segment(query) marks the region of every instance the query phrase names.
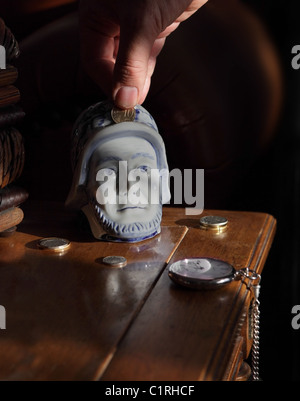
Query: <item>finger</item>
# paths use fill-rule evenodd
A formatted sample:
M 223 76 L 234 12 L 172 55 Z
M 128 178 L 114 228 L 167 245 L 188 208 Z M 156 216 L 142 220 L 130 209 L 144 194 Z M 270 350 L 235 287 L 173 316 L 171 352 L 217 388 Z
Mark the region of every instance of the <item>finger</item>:
M 177 21 L 175 22 L 174 22 L 168 26 L 167 26 L 165 30 L 161 32 L 158 36 L 158 38 L 165 38 L 171 34 L 171 33 L 175 31 L 180 24 L 181 23 Z
M 118 36 L 114 38 L 114 54 L 113 52 L 114 63 L 116 60 L 119 48 L 119 45 L 120 37 Z
M 121 30 L 118 56 L 117 57 L 115 67 L 113 85 L 113 97 L 116 105 L 122 108 L 129 108 L 133 107 L 142 100 L 142 95 L 147 77 L 149 75 L 148 70 L 149 66 L 153 61 L 151 58 L 156 37 L 156 33 L 153 32 L 144 24 L 137 29 L 131 27 L 127 27 L 131 24 L 127 24 L 125 29 Z
M 190 17 L 192 15 L 208 1 L 209 0 L 193 0 L 186 9 L 176 20 L 176 21 L 180 22 L 184 21 Z
M 146 98 L 149 91 L 151 82 L 151 78 L 154 72 L 157 58 L 163 47 L 165 43 L 166 38 L 159 38 L 155 40 L 151 53 L 148 63 L 148 68 L 147 75 L 144 86 L 142 92 L 140 96 L 139 103 L 142 104 Z

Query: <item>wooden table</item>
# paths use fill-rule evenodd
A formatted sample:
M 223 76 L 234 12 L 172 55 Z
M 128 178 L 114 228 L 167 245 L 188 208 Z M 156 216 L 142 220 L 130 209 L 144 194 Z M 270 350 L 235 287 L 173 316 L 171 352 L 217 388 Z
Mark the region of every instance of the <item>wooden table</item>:
M 28 201 L 24 206 L 25 217 L 14 236 L 0 239 L 0 304 L 6 309 L 6 330 L 0 330 L 0 380 L 128 380 L 145 381 L 166 380 L 171 381 L 242 380 L 240 367 L 245 368 L 243 362 L 248 356 L 252 345 L 249 308 L 252 296 L 244 282 L 235 281 L 220 289 L 211 291 L 196 291 L 177 286 L 170 279 L 167 273 L 167 264 L 186 257 L 205 256 L 225 259 L 237 269 L 247 267 L 261 273 L 275 233 L 276 221 L 272 216 L 261 213 L 223 211 L 205 211 L 201 216 L 215 214 L 226 217 L 229 223 L 226 231 L 219 234 L 199 228 L 199 216 L 185 216 L 184 209 L 164 208 L 162 233 L 155 238 L 135 244 L 97 242 L 89 233 L 79 228 L 76 217 L 59 204 L 35 203 Z M 71 248 L 63 254 L 52 254 L 36 247 L 38 239 L 50 236 L 66 237 L 71 241 Z M 127 267 L 113 268 L 103 265 L 102 258 L 109 255 L 121 255 L 127 258 Z

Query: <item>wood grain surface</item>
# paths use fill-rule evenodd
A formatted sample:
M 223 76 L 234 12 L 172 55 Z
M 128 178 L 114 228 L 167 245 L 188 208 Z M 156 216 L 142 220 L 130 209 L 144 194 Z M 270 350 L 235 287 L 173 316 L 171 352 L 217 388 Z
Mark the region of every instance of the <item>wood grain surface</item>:
M 237 377 L 238 371 L 249 349 L 245 345 L 243 327 L 245 323 L 251 295 L 245 284 L 237 281 L 224 288 L 208 292 L 188 290 L 172 283 L 167 274 L 168 263 L 189 256 L 211 256 L 225 259 L 237 268 L 247 267 L 261 272 L 274 236 L 276 223 L 270 215 L 256 213 L 224 212 L 205 211 L 204 214 L 220 213 L 229 219 L 228 229 L 220 235 L 199 228 L 199 217 L 187 218 L 183 209 L 165 208 L 161 234 L 155 238 L 136 244 L 105 243 L 94 240 L 89 232 L 79 231 L 76 216 L 64 210 L 62 205 L 42 203 L 34 204 L 28 201 L 24 204 L 25 217 L 14 236 L 0 239 L 0 304 L 6 308 L 6 330 L 0 330 L 0 380 L 231 380 Z M 50 236 L 69 238 L 72 247 L 64 254 L 54 254 L 38 249 L 37 240 Z M 120 268 L 111 268 L 103 265 L 102 258 L 109 255 L 121 255 L 127 258 L 127 266 Z
M 26 212 L 24 222 L 13 237 L 0 239 L 0 304 L 6 307 L 7 319 L 6 330 L 0 330 L 0 380 L 94 380 L 98 378 L 115 351 L 117 345 L 141 307 L 172 254 L 180 242 L 186 230 L 184 227 L 163 227 L 160 236 L 138 244 L 120 244 L 95 241 L 89 234 L 80 233 L 72 216 L 61 210 L 52 211 L 49 205 L 39 205 L 40 209 Z M 71 242 L 71 248 L 65 255 L 51 254 L 37 248 L 37 240 L 49 236 L 67 237 Z M 111 268 L 103 265 L 102 258 L 109 255 L 121 255 L 126 257 L 128 262 L 126 268 Z
M 197 291 L 179 287 L 171 283 L 166 270 L 165 270 L 140 313 L 134 322 L 129 333 L 123 340 L 102 379 L 109 380 L 232 380 L 239 372 L 230 370 L 234 365 L 231 359 L 239 356 L 238 365 L 248 356 L 250 349 L 249 344 L 242 344 L 239 337 L 246 319 L 246 315 L 252 295 L 244 282 L 236 281 L 221 289 L 208 291 Z M 211 257 L 223 259 L 230 263 L 238 270 L 245 267 L 261 272 L 274 235 L 276 223 L 272 216 L 256 213 L 228 212 L 206 212 L 202 214 L 220 214 L 228 219 L 228 230 L 220 234 L 200 229 L 199 218 L 188 218 L 177 212 L 169 208 L 165 213 L 165 223 L 169 225 L 174 217 L 177 224 L 184 224 L 190 228 L 170 262 L 190 257 Z

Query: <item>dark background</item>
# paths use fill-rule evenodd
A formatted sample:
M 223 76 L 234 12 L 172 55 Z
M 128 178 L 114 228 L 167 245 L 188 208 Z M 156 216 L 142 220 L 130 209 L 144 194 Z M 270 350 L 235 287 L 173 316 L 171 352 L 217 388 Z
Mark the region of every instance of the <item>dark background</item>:
M 263 380 L 291 380 L 295 381 L 300 379 L 300 331 L 292 328 L 291 323 L 292 317 L 291 310 L 293 306 L 300 304 L 300 278 L 299 274 L 300 258 L 300 237 L 299 233 L 300 213 L 300 142 L 300 70 L 294 70 L 291 65 L 293 56 L 291 50 L 294 45 L 300 44 L 300 9 L 298 1 L 260 1 L 248 0 L 243 2 L 249 5 L 263 20 L 280 56 L 284 82 L 284 97 L 282 114 L 278 126 L 274 141 L 267 155 L 252 171 L 249 178 L 257 189 L 254 193 L 244 192 L 249 194 L 239 207 L 243 209 L 263 211 L 270 213 L 276 217 L 278 225 L 276 237 L 268 260 L 263 273 L 261 299 L 261 376 Z
M 268 32 L 277 50 L 282 69 L 284 93 L 282 110 L 273 140 L 269 149 L 250 169 L 244 178 L 236 188 L 227 207 L 233 210 L 245 210 L 271 213 L 277 220 L 277 234 L 264 270 L 262 279 L 261 304 L 261 360 L 260 367 L 262 380 L 294 381 L 300 379 L 300 330 L 294 330 L 291 325 L 292 317 L 291 309 L 295 305 L 300 305 L 300 280 L 299 276 L 300 254 L 300 215 L 299 211 L 300 205 L 300 70 L 293 70 L 291 63 L 293 56 L 291 52 L 293 46 L 300 44 L 300 11 L 299 0 L 243 0 L 260 18 Z M 46 13 L 42 11 L 30 20 L 17 13 L 17 8 L 11 7 L 11 11 L 7 10 L 5 17 L 17 39 L 22 37 L 59 16 L 73 10 L 73 6 L 68 5 L 63 8 Z M 51 119 L 54 129 L 56 122 L 60 125 L 60 116 L 47 108 L 47 120 Z M 31 135 L 34 141 L 40 141 L 38 136 L 39 126 L 34 128 L 30 126 Z M 50 148 L 56 149 L 57 143 L 49 143 Z M 32 156 L 27 148 L 28 160 Z M 0 0 L 0 7 L 7 2 Z M 56 185 L 61 185 L 58 180 Z

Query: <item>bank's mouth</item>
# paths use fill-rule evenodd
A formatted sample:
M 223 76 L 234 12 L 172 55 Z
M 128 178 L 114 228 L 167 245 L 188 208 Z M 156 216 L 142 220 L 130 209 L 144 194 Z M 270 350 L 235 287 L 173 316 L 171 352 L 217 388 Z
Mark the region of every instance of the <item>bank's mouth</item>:
M 122 212 L 129 209 L 143 209 L 141 210 L 145 209 L 145 207 L 137 206 L 127 206 L 119 209 L 117 209 L 117 212 Z

